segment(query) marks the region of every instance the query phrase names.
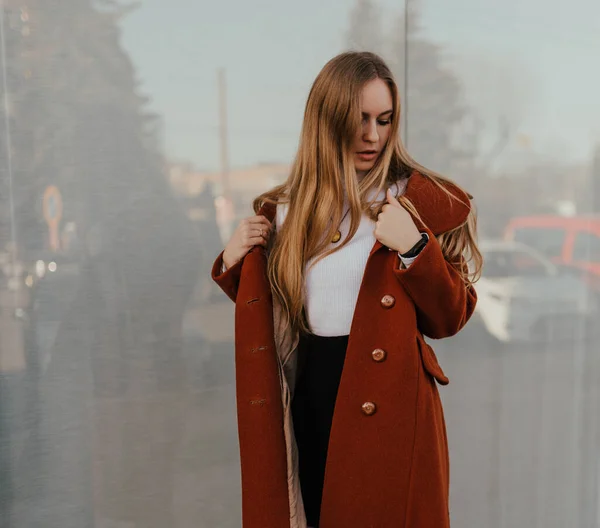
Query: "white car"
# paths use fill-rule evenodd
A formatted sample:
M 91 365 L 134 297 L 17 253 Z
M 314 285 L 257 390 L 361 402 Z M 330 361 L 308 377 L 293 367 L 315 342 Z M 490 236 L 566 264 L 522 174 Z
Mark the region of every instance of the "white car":
M 575 275 L 563 272 L 539 252 L 521 243 L 509 241 L 484 241 L 479 245 L 484 259 L 482 277 L 476 286 L 478 300 L 474 316 L 491 336 L 501 342 L 536 341 L 547 341 L 584 338 L 591 327 L 591 323 L 598 320 L 598 308 L 597 301 L 585 283 Z

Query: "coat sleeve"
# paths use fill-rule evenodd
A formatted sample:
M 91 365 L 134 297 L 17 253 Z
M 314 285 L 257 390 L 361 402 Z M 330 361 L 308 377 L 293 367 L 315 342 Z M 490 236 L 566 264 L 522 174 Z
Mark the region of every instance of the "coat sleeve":
M 223 255 L 224 249 L 218 256 L 213 264 L 211 272 L 211 277 L 216 283 L 234 303 L 236 300 L 241 274 L 241 270 L 244 257 L 242 259 L 222 273 Z
M 438 339 L 455 335 L 467 322 L 473 313 L 477 299 L 474 286 L 465 284 L 456 266 L 446 260 L 437 239 L 430 230 L 426 229 L 430 239 L 427 244 L 407 269 L 401 267 L 400 259 L 395 259 L 394 273 L 413 301 L 416 307 L 418 328 L 425 335 L 434 339 Z

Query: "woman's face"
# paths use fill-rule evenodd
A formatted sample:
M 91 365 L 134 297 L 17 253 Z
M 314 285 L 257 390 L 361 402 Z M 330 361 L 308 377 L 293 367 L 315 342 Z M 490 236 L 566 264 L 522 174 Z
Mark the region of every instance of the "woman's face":
M 355 168 L 360 177 L 364 176 L 375 164 L 384 149 L 390 134 L 393 105 L 392 95 L 388 86 L 383 80 L 378 78 L 368 82 L 364 87 L 360 99 L 360 108 L 362 116 L 362 121 L 352 146 L 352 151 L 355 162 Z

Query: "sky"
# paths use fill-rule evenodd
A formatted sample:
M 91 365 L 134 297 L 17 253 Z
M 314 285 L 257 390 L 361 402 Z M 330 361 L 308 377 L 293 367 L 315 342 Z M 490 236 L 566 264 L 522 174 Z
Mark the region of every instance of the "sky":
M 150 97 L 150 109 L 163 116 L 163 143 L 167 156 L 173 161 L 190 162 L 202 171 L 220 169 L 217 69 L 226 69 L 230 164 L 236 168 L 264 162 L 287 162 L 294 158 L 306 99 L 312 81 L 328 59 L 345 49 L 345 37 L 354 0 L 305 0 L 301 3 L 282 0 L 227 0 L 219 2 L 202 0 L 141 0 L 140 7 L 122 21 L 122 45 L 129 54 L 136 69 L 142 93 Z M 457 73 L 463 85 L 464 99 L 484 122 L 483 143 L 493 144 L 501 115 L 509 121 L 513 139 L 504 154 L 508 161 L 525 159 L 522 151 L 546 159 L 560 158 L 572 162 L 589 161 L 593 146 L 600 141 L 600 71 L 595 67 L 600 46 L 600 2 L 596 0 L 573 0 L 569 3 L 541 0 L 420 0 L 423 34 L 441 46 L 447 66 Z M 384 23 L 386 31 L 404 10 L 404 1 L 378 0 Z

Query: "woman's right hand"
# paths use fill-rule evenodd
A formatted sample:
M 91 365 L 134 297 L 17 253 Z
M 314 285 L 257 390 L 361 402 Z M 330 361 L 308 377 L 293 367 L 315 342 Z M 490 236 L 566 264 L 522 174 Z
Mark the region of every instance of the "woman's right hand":
M 253 246 L 260 245 L 266 248 L 271 231 L 272 225 L 265 216 L 259 215 L 243 219 L 239 224 L 225 248 L 223 255 L 223 261 L 226 267 L 229 268 L 241 260 L 250 250 Z

